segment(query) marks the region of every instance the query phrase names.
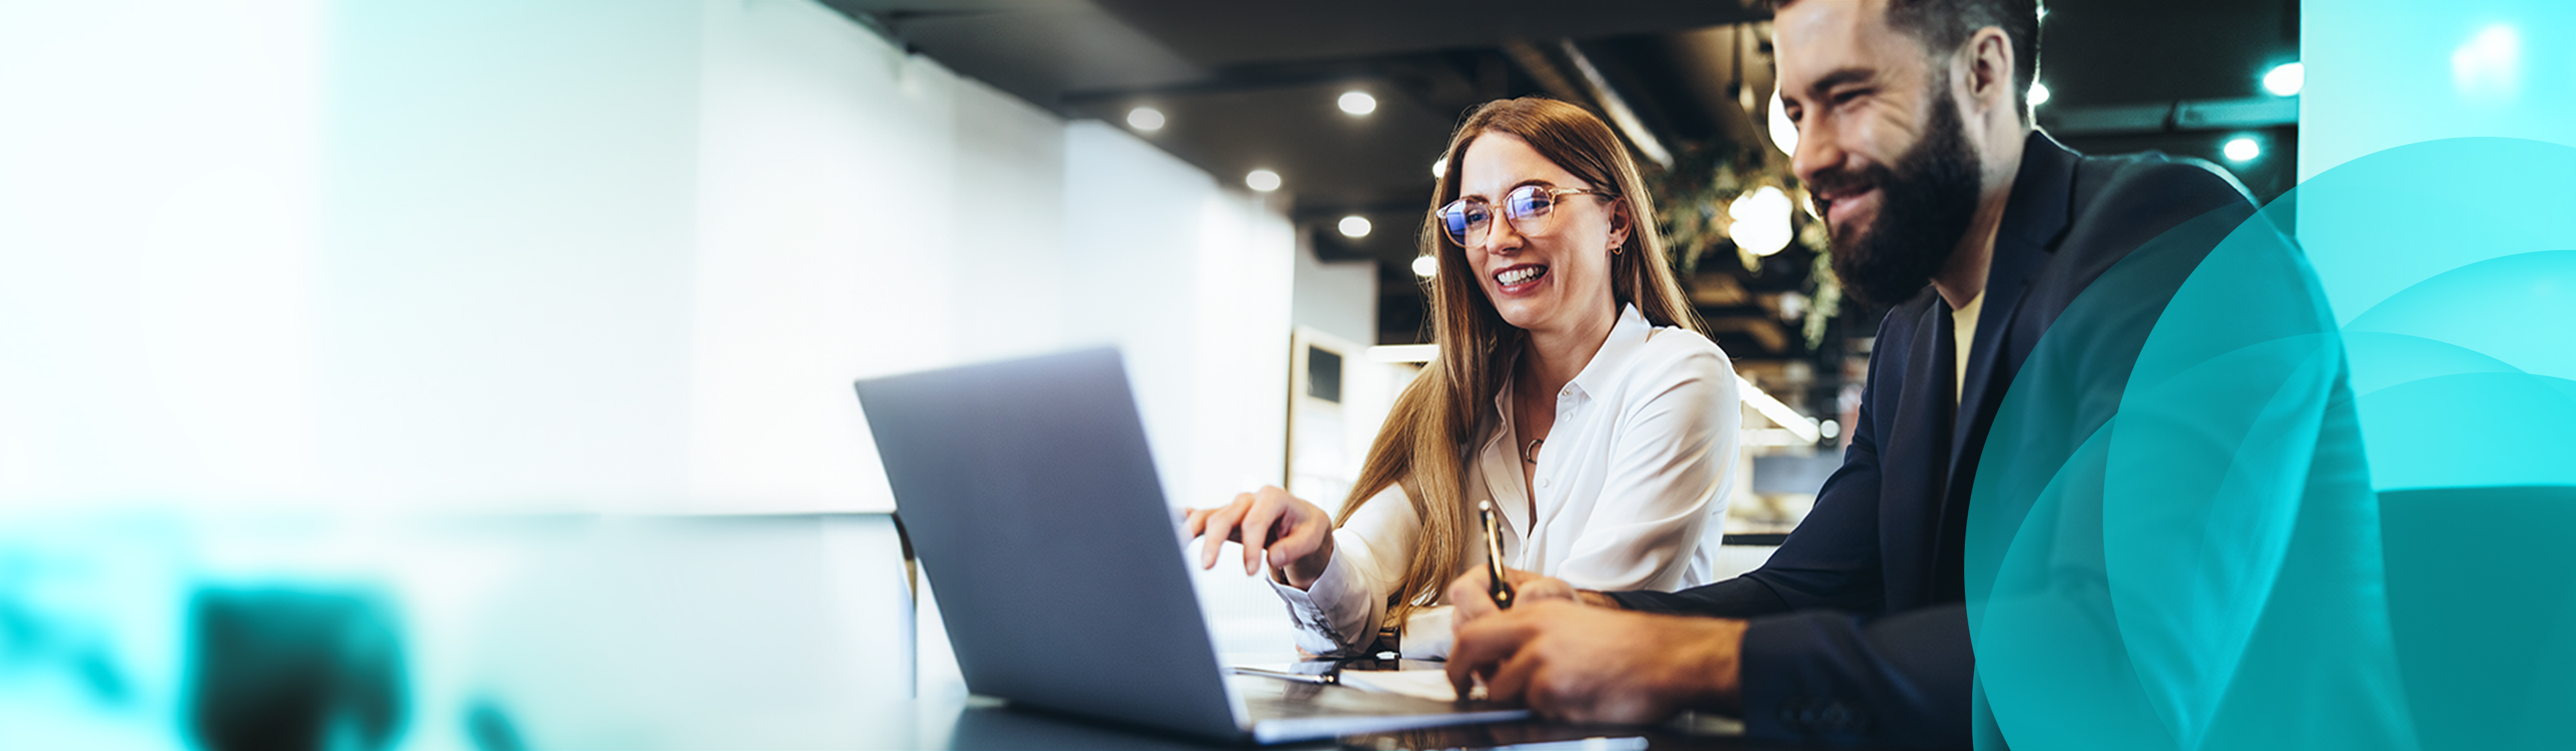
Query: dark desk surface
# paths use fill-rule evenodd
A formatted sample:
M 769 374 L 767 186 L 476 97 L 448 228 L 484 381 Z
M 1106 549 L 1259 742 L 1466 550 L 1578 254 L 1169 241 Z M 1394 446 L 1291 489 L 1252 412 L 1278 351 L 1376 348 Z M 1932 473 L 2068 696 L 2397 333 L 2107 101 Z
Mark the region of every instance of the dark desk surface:
M 1015 709 L 998 700 L 981 697 L 936 697 L 889 702 L 860 712 L 869 733 L 860 747 L 890 749 L 1132 749 L 1143 750 L 1225 748 L 1204 740 Z M 1618 740 L 1642 737 L 1651 749 L 1766 749 L 1791 747 L 1752 741 L 1733 734 L 1735 724 L 1722 720 L 1687 717 L 1664 725 L 1637 727 L 1576 726 L 1534 721 L 1354 736 L 1331 742 L 1277 746 L 1281 749 L 1414 749 L 1486 748 L 1516 744 L 1550 743 L 1551 748 L 1635 748 Z M 1611 739 L 1603 745 L 1552 745 L 1593 738 Z

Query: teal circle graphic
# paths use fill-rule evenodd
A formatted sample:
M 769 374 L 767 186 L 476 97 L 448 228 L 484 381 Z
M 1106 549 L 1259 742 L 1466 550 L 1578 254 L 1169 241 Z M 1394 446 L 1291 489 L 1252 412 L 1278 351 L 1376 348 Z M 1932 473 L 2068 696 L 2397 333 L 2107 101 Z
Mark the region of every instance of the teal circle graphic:
M 2576 748 L 2576 728 L 2554 718 L 2576 700 L 2576 557 L 2556 536 L 2576 532 L 2576 249 L 2576 147 L 2487 137 L 2431 141 L 2384 151 L 2320 174 L 2257 212 L 2227 208 L 2176 227 L 2103 273 L 2054 323 L 2020 369 L 1989 433 L 1970 503 L 1966 563 L 1968 611 L 1976 658 L 1981 749 Z

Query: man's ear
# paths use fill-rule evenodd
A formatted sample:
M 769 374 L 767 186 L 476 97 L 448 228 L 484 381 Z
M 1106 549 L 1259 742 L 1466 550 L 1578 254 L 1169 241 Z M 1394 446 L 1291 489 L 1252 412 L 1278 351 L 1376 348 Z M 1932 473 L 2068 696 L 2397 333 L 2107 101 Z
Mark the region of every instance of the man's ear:
M 2009 38 L 2000 28 L 1989 26 L 1976 30 L 1963 47 L 1967 69 L 1962 81 L 1967 87 L 1967 92 L 1980 111 L 2000 107 L 2008 109 L 2016 105 L 2012 92 L 2015 63 Z

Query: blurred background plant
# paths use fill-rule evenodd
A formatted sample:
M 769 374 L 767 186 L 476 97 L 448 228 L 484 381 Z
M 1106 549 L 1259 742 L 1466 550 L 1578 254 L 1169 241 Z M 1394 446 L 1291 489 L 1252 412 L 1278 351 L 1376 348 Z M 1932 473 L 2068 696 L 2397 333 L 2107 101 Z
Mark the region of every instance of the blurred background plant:
M 1697 269 L 1712 253 L 1732 253 L 1747 275 L 1759 278 L 1766 273 L 1805 276 L 1801 279 L 1766 280 L 1790 285 L 1804 293 L 1792 302 L 1777 303 L 1796 313 L 1807 348 L 1814 349 L 1822 343 L 1831 320 L 1842 312 L 1840 284 L 1831 272 L 1824 226 L 1806 211 L 1807 196 L 1786 161 L 1761 145 L 1728 141 L 1704 141 L 1683 143 L 1669 169 L 1649 171 L 1647 178 L 1655 192 L 1657 221 L 1677 269 L 1695 285 L 1700 284 Z M 1793 246 L 1812 258 L 1807 264 L 1765 264 L 1765 259 Z

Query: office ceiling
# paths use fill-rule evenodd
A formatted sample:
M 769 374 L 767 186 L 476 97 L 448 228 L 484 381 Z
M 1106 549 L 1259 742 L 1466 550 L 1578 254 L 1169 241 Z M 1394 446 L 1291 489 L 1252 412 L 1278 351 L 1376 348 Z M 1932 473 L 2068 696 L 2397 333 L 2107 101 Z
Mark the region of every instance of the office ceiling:
M 1477 103 L 1500 97 L 1547 94 L 1600 107 L 1611 98 L 1633 112 L 1641 137 L 1669 149 L 1712 141 L 1761 144 L 1754 125 L 1770 89 L 1765 5 L 1755 0 L 1432 1 L 1315 0 L 1293 3 L 1209 2 L 1205 0 L 821 0 L 911 49 L 1066 117 L 1121 122 L 1133 107 L 1150 106 L 1165 114 L 1167 125 L 1143 137 L 1227 180 L 1261 167 L 1280 174 L 1295 217 L 1327 260 L 1374 260 L 1382 269 L 1381 342 L 1419 341 L 1422 301 L 1409 270 L 1413 237 L 1434 185 L 1430 169 L 1456 120 Z M 2224 139 L 2250 134 L 2264 141 L 2267 157 L 2229 167 L 2265 200 L 2289 188 L 2297 129 L 2281 109 L 2193 109 L 2196 102 L 2261 102 L 2260 74 L 2297 56 L 2297 0 L 2123 2 L 2119 0 L 2058 0 L 2043 22 L 2041 79 L 2053 92 L 2040 121 L 2077 149 L 2105 152 L 2154 148 L 2218 161 Z M 1697 277 L 1738 291 L 1704 295 L 1703 314 L 1739 362 L 1806 360 L 1832 385 L 1846 336 L 1868 336 L 1879 313 L 1854 308 L 1836 322 L 1836 340 L 1811 349 L 1763 295 L 1804 285 L 1808 257 L 1793 246 L 1753 273 L 1727 253 L 1700 265 Z M 1374 95 L 1379 108 L 1363 118 L 1339 111 L 1335 98 L 1353 89 Z M 1330 229 L 1341 216 L 1367 216 L 1378 229 L 1365 239 L 1349 240 Z

